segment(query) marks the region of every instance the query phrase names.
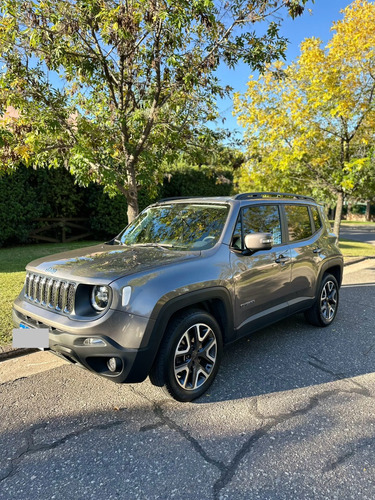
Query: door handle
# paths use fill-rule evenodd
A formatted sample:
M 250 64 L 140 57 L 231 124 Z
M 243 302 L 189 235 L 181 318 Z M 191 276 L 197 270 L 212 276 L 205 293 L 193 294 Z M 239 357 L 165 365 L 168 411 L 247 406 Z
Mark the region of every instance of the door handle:
M 287 257 L 281 254 L 278 258 L 275 259 L 275 262 L 278 263 L 285 263 L 290 260 L 290 257 Z
M 318 254 L 320 254 L 323 250 L 323 249 L 319 247 L 315 247 L 317 248 L 313 249 L 313 253 Z

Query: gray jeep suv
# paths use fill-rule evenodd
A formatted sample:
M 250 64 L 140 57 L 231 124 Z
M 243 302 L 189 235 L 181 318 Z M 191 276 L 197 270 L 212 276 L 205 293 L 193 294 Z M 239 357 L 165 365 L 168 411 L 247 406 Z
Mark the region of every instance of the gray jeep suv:
M 304 311 L 308 322 L 323 327 L 330 325 L 336 316 L 343 268 L 343 259 L 322 208 L 312 198 L 280 193 L 248 193 L 230 197 L 165 199 L 148 207 L 112 241 L 96 246 L 54 255 L 31 262 L 28 266 L 24 288 L 14 304 L 13 317 L 15 326 L 26 328 L 49 328 L 49 350 L 67 360 L 117 382 L 142 382 L 148 375 L 151 381 L 179 401 L 190 401 L 202 395 L 213 381 L 218 370 L 224 345 L 287 316 Z

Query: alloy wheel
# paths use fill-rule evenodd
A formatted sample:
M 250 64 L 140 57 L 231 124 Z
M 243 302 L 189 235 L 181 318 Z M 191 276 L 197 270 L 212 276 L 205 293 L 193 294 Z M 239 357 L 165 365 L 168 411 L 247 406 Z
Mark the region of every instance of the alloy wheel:
M 325 284 L 322 290 L 320 300 L 320 308 L 322 317 L 328 322 L 332 321 L 335 315 L 337 306 L 337 291 L 335 283 L 329 279 Z
M 215 333 L 209 326 L 203 323 L 196 323 L 190 327 L 184 332 L 179 341 L 176 348 L 174 358 L 174 372 L 176 380 L 179 386 L 185 390 L 195 390 L 203 385 L 207 380 L 212 372 L 216 362 L 217 356 L 217 341 Z

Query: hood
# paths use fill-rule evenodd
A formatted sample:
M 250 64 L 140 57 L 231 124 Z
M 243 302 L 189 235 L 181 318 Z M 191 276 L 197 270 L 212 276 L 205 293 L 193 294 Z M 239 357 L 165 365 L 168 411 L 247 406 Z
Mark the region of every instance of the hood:
M 32 261 L 26 267 L 27 271 L 53 276 L 57 278 L 82 282 L 82 278 L 97 279 L 105 279 L 109 282 L 124 276 L 170 264 L 191 259 L 200 255 L 200 251 L 183 251 L 151 246 L 122 246 L 103 244 L 51 255 Z

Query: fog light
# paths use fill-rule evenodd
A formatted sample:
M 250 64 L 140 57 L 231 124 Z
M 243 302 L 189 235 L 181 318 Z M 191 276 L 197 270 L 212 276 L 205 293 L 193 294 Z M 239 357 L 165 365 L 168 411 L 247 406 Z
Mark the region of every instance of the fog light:
M 121 360 L 118 358 L 112 357 L 111 359 L 110 357 L 107 363 L 108 368 L 112 373 L 117 372 L 118 372 L 121 370 L 122 364 Z
M 92 345 L 99 346 L 106 346 L 106 345 L 105 341 L 99 338 L 87 338 L 83 341 L 83 345 L 88 346 L 94 346 Z

